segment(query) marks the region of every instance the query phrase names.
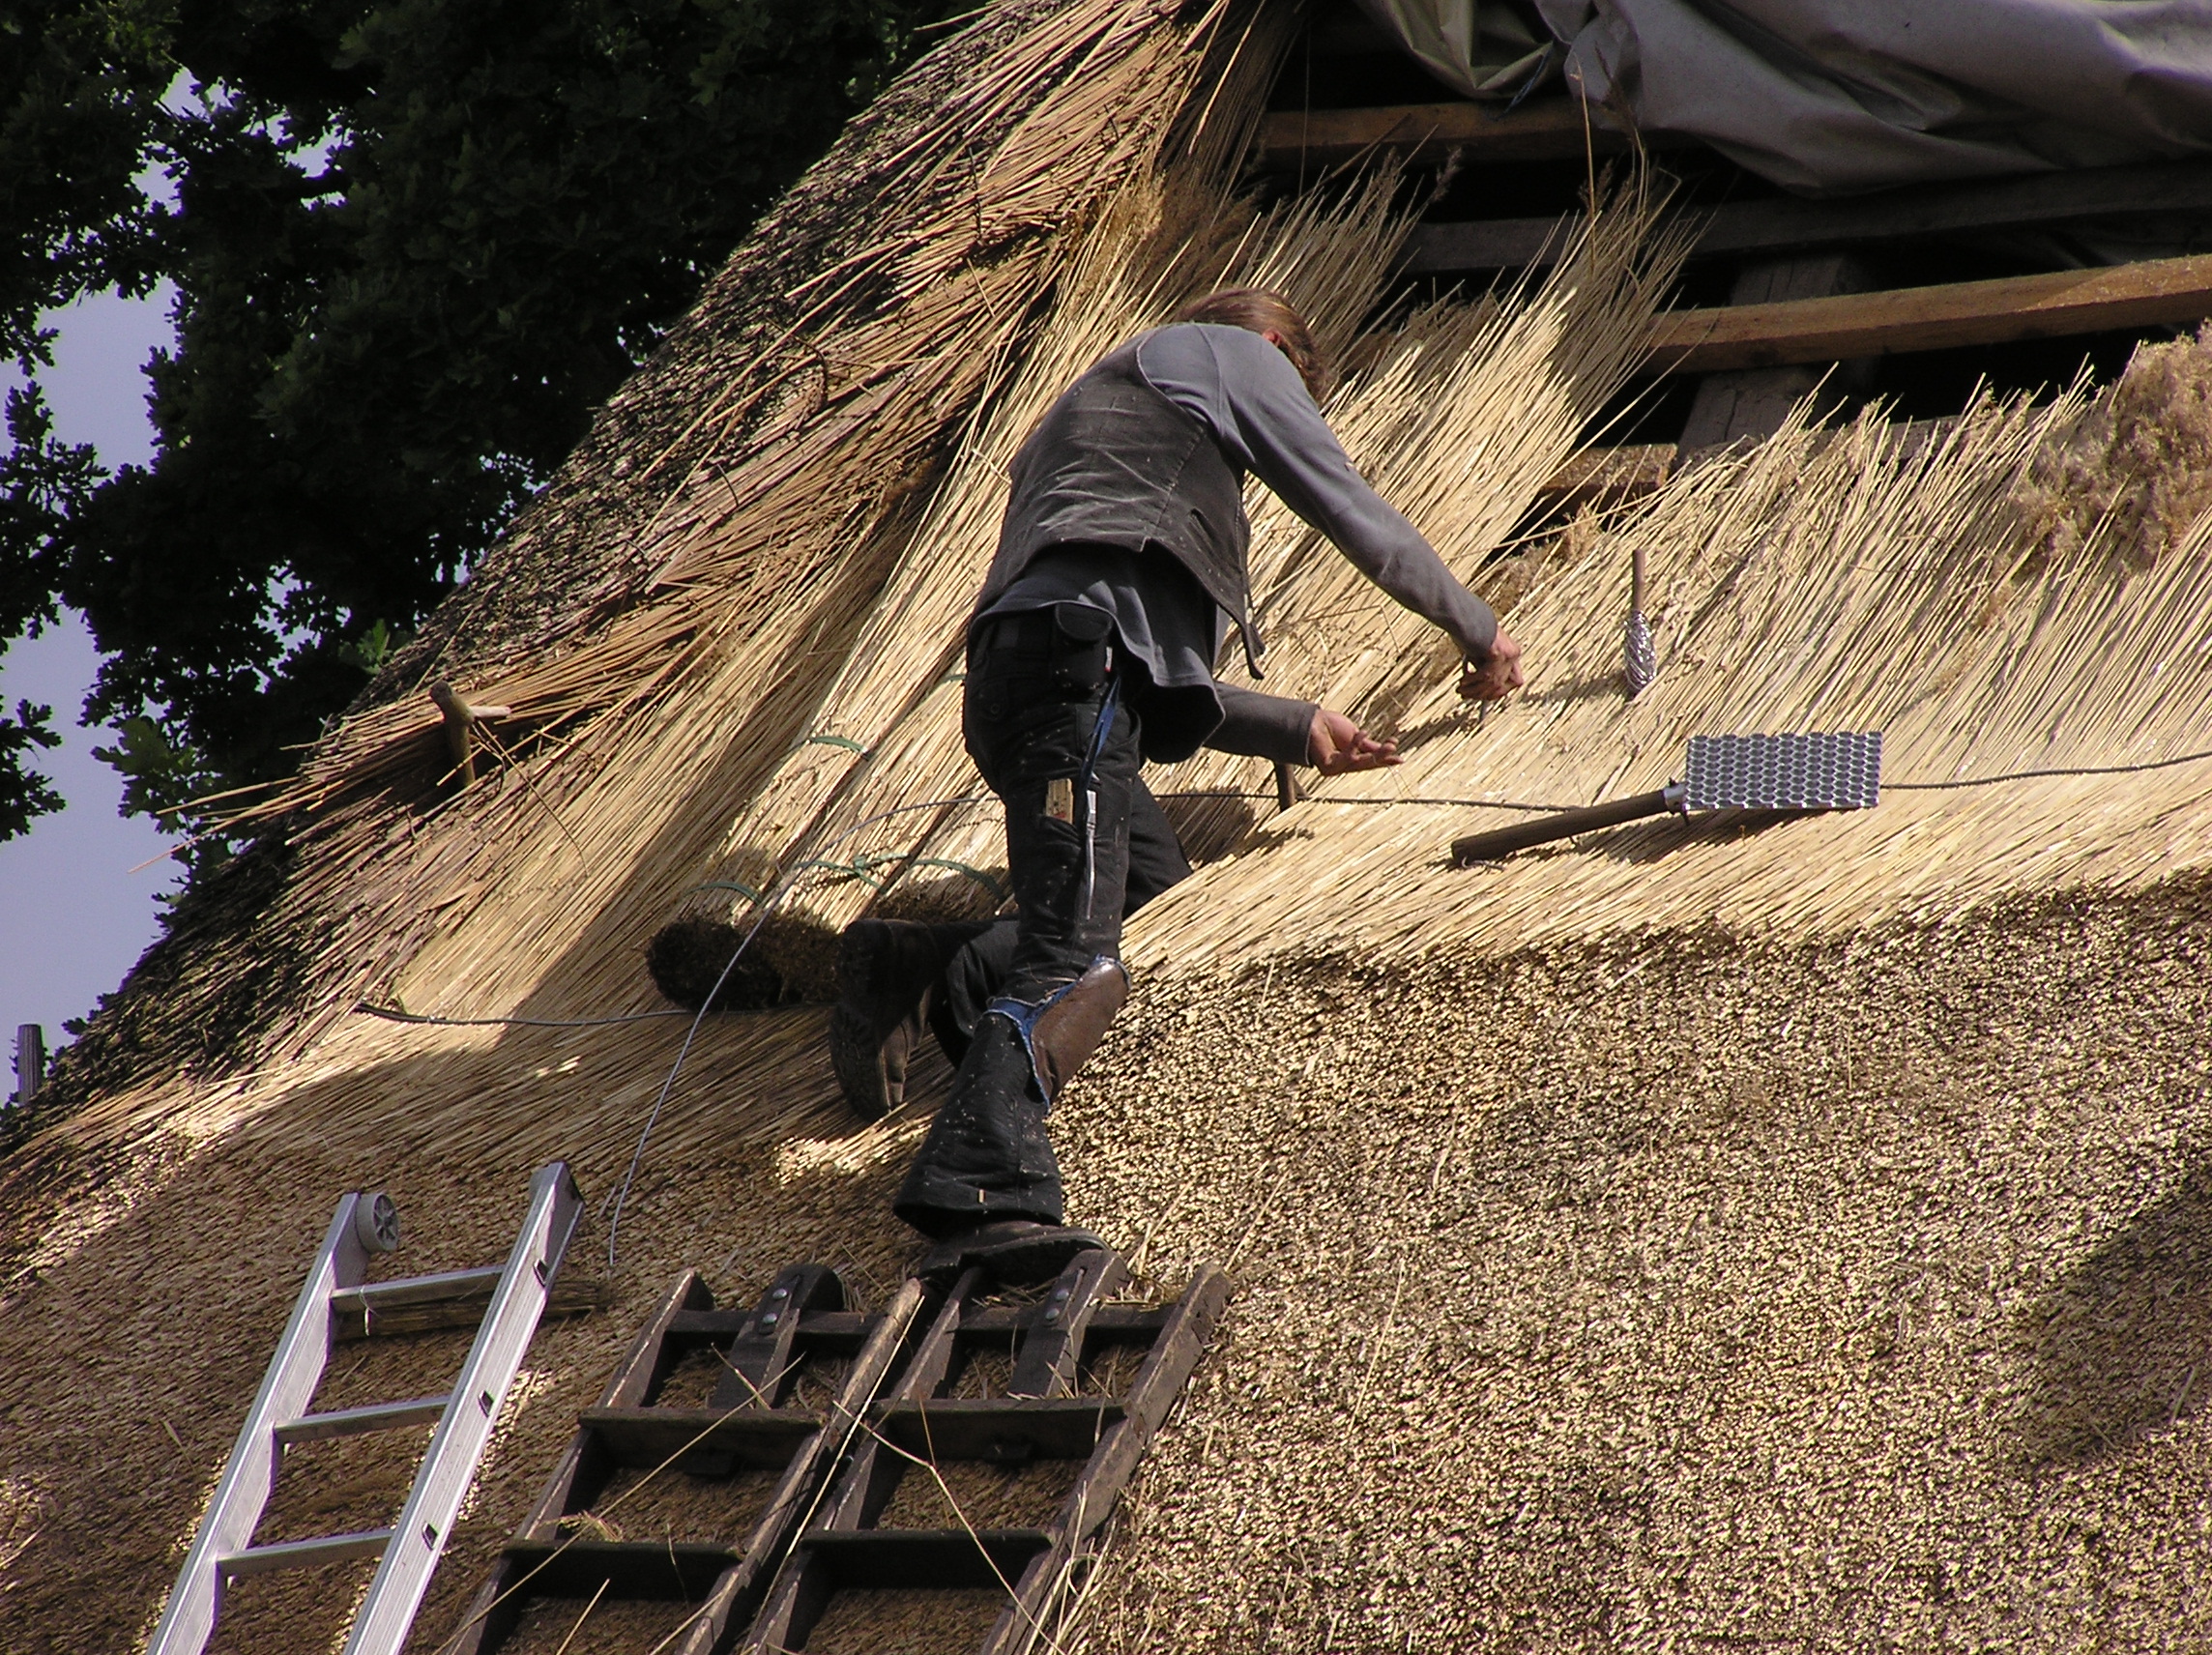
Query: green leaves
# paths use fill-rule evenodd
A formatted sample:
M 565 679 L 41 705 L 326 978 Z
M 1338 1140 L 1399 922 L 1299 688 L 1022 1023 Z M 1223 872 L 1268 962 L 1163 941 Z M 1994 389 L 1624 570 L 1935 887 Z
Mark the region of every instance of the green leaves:
M 125 808 L 130 811 L 172 815 L 189 800 L 201 767 L 200 757 L 189 748 L 172 743 L 155 719 L 139 714 L 124 719 L 118 727 L 118 745 L 93 748 L 93 754 L 125 776 Z
M 356 639 L 338 645 L 335 652 L 338 659 L 371 676 L 380 670 L 393 653 L 412 638 L 412 633 L 395 630 L 380 618 Z
M 915 48 L 915 25 L 957 7 L 954 0 L 53 0 L 40 6 L 0 3 L 24 33 L 0 58 L 0 334 L 12 355 L 34 358 L 39 314 L 101 285 L 175 283 L 179 345 L 151 371 L 159 447 L 153 464 L 105 478 L 28 415 L 0 472 L 0 640 L 63 601 L 82 609 L 106 657 L 88 711 L 126 732 L 112 752 L 132 809 L 171 809 L 185 798 L 276 777 L 485 549 L 584 432 L 591 411 L 645 357 L 754 219 Z M 158 163 L 177 181 L 175 209 L 149 202 L 132 181 Z M 200 95 L 161 102 L 180 65 Z
M 22 760 L 34 748 L 58 749 L 62 739 L 49 728 L 52 708 L 18 699 L 13 717 L 0 714 L 0 840 L 25 832 L 34 818 L 62 808 L 62 800 L 45 776 L 24 769 Z

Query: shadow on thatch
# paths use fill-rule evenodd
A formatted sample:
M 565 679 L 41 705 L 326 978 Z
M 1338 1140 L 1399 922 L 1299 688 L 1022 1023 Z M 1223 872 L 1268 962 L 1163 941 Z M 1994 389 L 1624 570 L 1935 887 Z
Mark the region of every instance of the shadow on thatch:
M 646 949 L 646 967 L 662 996 L 694 1011 L 712 993 L 714 1011 L 757 1011 L 784 1004 L 832 1004 L 837 999 L 836 967 L 839 932 L 812 914 L 771 913 L 758 927 L 692 916 L 675 919 L 654 934 Z M 991 898 L 1000 888 L 989 875 L 900 880 L 871 911 L 878 917 L 931 922 L 983 919 L 996 910 Z
M 1401 755 L 1409 756 L 1430 742 L 1441 739 L 1457 738 L 1466 734 L 1474 714 L 1470 707 L 1455 708 L 1445 714 L 1396 732 L 1395 736 Z
M 1567 680 L 1526 692 L 1523 699 L 1536 705 L 1554 705 L 1579 702 L 1604 697 L 1624 699 L 1624 683 L 1620 671 L 1610 669 L 1600 673 Z
M 1203 866 L 1241 845 L 1263 819 L 1263 801 L 1232 798 L 1170 797 L 1160 801 L 1188 859 L 1196 866 Z M 1266 815 L 1276 814 L 1273 804 L 1265 805 Z
M 2028 1386 L 2015 1431 L 2021 1456 L 2028 1465 L 2084 1465 L 2160 1433 L 2197 1411 L 2212 1381 L 2212 1166 L 2198 1166 L 2167 1196 L 2136 1215 L 2045 1294 L 2024 1319 L 2030 1364 Z
M 1787 826 L 1804 824 L 1811 813 L 1792 811 L 1729 810 L 1679 817 L 1655 818 L 1646 823 L 1627 826 L 1607 835 L 1600 843 L 1601 853 L 1615 862 L 1634 864 L 1656 863 L 1692 843 L 1726 843 L 1761 836 Z

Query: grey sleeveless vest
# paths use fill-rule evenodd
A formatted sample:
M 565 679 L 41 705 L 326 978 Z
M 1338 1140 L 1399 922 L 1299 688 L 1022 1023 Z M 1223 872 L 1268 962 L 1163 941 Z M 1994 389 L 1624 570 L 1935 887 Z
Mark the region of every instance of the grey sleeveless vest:
M 1249 618 L 1248 524 L 1242 506 L 1241 478 L 1202 423 L 1168 400 L 1146 380 L 1137 362 L 1143 335 L 1108 354 L 1062 393 L 1024 443 L 1010 466 L 1012 489 L 998 546 L 976 607 L 979 612 L 996 599 L 1044 549 L 1068 542 L 1104 545 L 1134 552 L 1155 544 L 1179 559 L 1237 628 L 1256 677 L 1263 646 Z

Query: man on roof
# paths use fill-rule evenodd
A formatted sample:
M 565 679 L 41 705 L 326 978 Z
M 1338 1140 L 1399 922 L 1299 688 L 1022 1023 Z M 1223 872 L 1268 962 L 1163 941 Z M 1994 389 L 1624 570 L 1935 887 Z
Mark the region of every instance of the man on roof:
M 1398 763 L 1396 748 L 1336 711 L 1219 682 L 1211 668 L 1233 624 L 1256 678 L 1263 646 L 1251 619 L 1243 477 L 1254 473 L 1388 595 L 1448 634 L 1463 653 L 1462 696 L 1495 701 L 1521 685 L 1520 649 L 1411 524 L 1361 479 L 1317 409 L 1326 379 L 1307 324 L 1280 295 L 1238 288 L 1215 293 L 1107 355 L 1058 398 L 1017 453 L 999 545 L 968 628 L 963 731 L 970 755 L 1004 808 L 1015 917 L 987 925 L 940 926 L 864 919 L 844 933 L 830 1047 L 842 1089 L 859 1114 L 874 1119 L 902 1100 L 907 1059 L 926 1020 L 958 1067 L 950 1091 L 893 1202 L 896 1214 L 938 1243 L 921 1267 L 926 1274 L 980 1263 L 1002 1281 L 1045 1280 L 1098 1238 L 1064 1224 L 1062 1183 L 1044 1121 L 1051 1103 L 1093 1050 L 1128 992 L 1119 954 L 1122 918 L 1191 871 L 1169 822 L 1140 775 L 1141 762 L 1178 763 L 1205 746 L 1343 773 Z

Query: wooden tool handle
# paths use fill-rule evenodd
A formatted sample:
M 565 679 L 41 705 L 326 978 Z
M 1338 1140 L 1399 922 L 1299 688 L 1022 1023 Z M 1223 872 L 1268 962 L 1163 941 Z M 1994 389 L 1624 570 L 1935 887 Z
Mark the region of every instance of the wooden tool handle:
M 1674 810 L 1670 789 L 1662 789 L 1595 805 L 1557 812 L 1540 819 L 1457 838 L 1450 848 L 1456 865 L 1499 858 L 1522 849 L 1573 836 L 1580 833 Z

